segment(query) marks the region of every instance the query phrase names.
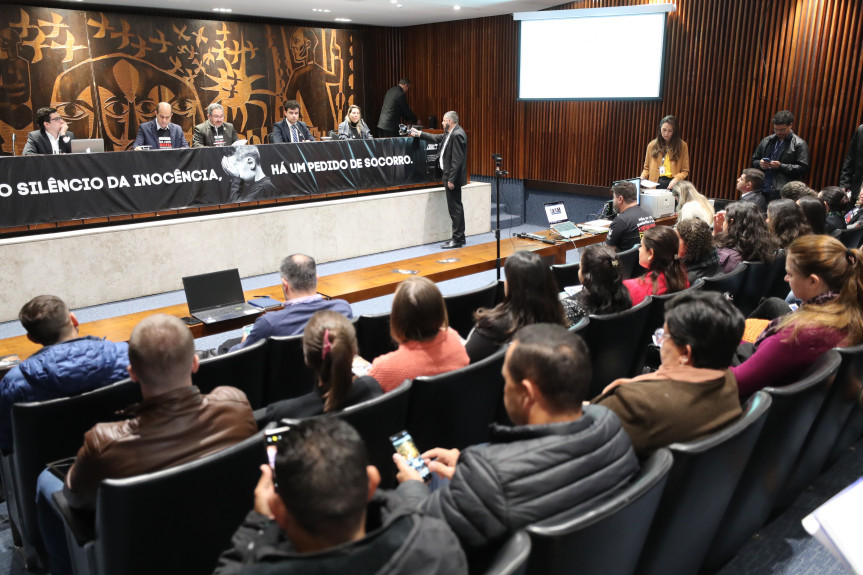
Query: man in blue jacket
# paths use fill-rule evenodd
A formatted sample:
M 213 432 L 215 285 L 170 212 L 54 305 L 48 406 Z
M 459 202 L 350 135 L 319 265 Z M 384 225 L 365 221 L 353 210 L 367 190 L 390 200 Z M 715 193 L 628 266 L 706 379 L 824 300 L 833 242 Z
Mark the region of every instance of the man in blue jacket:
M 11 407 L 15 403 L 42 401 L 75 395 L 101 387 L 128 377 L 128 344 L 106 341 L 92 336 L 78 337 L 78 320 L 61 299 L 50 295 L 40 295 L 28 302 L 20 311 L 19 318 L 27 333 L 28 339 L 44 347 L 15 367 L 0 381 L 0 450 L 9 451 L 13 449 L 11 418 Z
M 143 146 L 147 146 L 151 149 L 165 149 L 188 148 L 188 143 L 181 127 L 171 122 L 172 114 L 171 104 L 162 101 L 158 105 L 156 118 L 152 121 L 140 124 L 133 148 L 139 151 Z

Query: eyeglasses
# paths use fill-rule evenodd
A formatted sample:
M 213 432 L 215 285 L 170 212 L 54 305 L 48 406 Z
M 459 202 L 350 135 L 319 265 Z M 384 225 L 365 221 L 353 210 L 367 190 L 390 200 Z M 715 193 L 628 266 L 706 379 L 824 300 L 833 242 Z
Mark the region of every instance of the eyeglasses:
M 661 327 L 656 329 L 652 336 L 652 340 L 655 346 L 661 347 L 664 342 L 671 337 L 670 334 L 665 334 L 664 328 Z
M 54 118 L 49 119 L 49 123 L 56 122 L 61 122 L 63 121 L 62 117 L 59 116 Z

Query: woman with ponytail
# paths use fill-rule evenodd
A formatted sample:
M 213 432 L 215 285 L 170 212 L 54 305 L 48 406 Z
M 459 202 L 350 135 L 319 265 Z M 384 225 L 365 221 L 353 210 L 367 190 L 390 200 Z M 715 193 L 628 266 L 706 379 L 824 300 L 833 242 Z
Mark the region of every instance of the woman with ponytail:
M 785 280 L 789 283 L 794 296 L 803 301 L 798 310 L 773 320 L 755 342 L 755 351 L 748 359 L 732 369 L 737 379 L 740 396 L 747 396 L 765 387 L 783 386 L 794 382 L 821 354 L 836 346 L 852 346 L 863 342 L 863 255 L 859 249 L 848 249 L 839 241 L 826 235 L 806 235 L 795 240 L 788 248 Z
M 639 304 L 649 295 L 659 295 L 678 292 L 689 287 L 687 276 L 679 256 L 679 236 L 672 228 L 665 226 L 655 226 L 644 233 L 639 251 L 639 264 L 648 270 L 647 274 L 641 277 L 625 280 L 624 285 L 629 291 L 633 306 Z

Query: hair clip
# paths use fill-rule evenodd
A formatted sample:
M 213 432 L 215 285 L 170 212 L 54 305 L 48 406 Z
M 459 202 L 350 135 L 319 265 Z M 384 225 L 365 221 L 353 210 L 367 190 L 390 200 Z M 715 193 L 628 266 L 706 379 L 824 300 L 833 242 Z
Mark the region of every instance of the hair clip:
M 615 258 L 614 257 L 611 261 L 611 265 L 616 268 L 617 267 L 619 266 L 619 260 Z
M 857 259 L 853 251 L 849 248 L 847 248 L 846 251 L 846 258 L 850 265 L 855 265 Z
M 325 359 L 331 349 L 331 343 L 329 339 L 329 330 L 325 329 L 323 337 L 322 354 L 322 359 Z

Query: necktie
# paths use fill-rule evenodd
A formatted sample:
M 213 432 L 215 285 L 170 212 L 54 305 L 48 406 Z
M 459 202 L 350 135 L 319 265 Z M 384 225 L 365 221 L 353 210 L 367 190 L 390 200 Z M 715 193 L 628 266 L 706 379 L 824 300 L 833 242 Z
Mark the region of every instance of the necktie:
M 299 136 L 296 124 L 295 124 L 291 126 L 292 134 L 292 141 L 295 142 L 299 142 Z

